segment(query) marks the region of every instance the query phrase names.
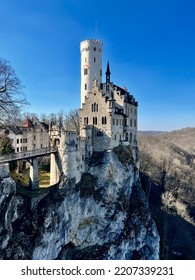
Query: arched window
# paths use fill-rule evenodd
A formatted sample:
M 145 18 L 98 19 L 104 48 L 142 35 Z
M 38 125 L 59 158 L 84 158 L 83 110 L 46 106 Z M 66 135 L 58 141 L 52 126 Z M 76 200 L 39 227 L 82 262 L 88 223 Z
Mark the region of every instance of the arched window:
M 96 112 L 96 103 L 94 103 L 94 112 Z
M 85 90 L 87 90 L 87 84 L 85 82 Z
M 98 104 L 96 104 L 96 110 L 98 113 Z
M 86 68 L 84 68 L 84 75 L 88 75 L 88 69 Z
M 93 125 L 97 125 L 97 117 L 93 117 Z
M 92 103 L 92 112 L 94 112 L 94 105 Z
M 127 131 L 125 134 L 125 140 L 128 141 L 129 140 L 129 136 Z
M 107 122 L 107 121 L 106 117 L 102 117 L 102 123 L 104 126 Z

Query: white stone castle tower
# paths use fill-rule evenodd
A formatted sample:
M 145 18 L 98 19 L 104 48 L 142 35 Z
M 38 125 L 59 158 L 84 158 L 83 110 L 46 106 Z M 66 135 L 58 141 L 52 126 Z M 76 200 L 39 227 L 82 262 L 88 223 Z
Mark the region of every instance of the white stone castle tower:
M 88 95 L 88 93 L 92 91 L 93 80 L 96 79 L 98 84 L 102 83 L 102 42 L 98 40 L 93 39 L 90 39 L 83 41 L 80 43 L 81 61 L 81 108 L 83 103 L 85 103 L 85 99 Z

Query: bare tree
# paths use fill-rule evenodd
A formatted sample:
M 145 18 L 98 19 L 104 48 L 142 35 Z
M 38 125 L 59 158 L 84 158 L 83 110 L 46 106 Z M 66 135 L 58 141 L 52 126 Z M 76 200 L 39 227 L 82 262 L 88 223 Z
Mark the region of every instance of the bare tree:
M 66 115 L 65 122 L 65 126 L 66 130 L 72 130 L 76 131 L 79 136 L 80 124 L 80 118 L 79 109 L 74 109 L 72 110 Z
M 27 105 L 28 103 L 23 95 L 22 88 L 22 84 L 18 77 L 16 75 L 13 69 L 8 61 L 2 58 L 0 58 L 0 126 L 4 126 L 3 127 L 12 125 L 10 124 L 11 120 L 17 120 L 24 105 Z

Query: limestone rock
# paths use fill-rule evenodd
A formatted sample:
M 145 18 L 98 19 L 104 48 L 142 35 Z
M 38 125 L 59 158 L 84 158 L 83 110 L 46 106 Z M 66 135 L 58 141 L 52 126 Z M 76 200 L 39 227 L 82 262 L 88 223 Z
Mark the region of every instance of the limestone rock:
M 140 186 L 138 166 L 138 155 L 136 150 L 132 151 L 131 156 L 122 158 L 123 147 L 118 150 L 93 155 L 88 165 L 87 172 L 82 174 L 81 180 L 75 185 L 61 182 L 60 188 L 54 188 L 48 192 L 48 194 L 39 198 L 33 203 L 31 198 L 16 196 L 14 190 L 14 182 L 9 179 L 3 180 L 0 185 L 1 196 L 0 198 L 4 206 L 1 216 L 3 221 L 1 228 L 1 259 L 158 259 L 159 249 L 159 236 L 155 225 L 150 215 L 145 195 Z M 5 203 L 6 197 L 8 203 Z

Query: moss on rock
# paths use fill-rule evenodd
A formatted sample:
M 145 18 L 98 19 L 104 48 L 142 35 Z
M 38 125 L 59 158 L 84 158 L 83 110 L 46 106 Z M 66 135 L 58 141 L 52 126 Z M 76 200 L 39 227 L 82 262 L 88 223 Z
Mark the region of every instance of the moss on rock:
M 129 164 L 133 164 L 134 162 L 133 154 L 132 149 L 129 145 L 127 146 L 120 145 L 118 146 L 114 148 L 113 147 L 113 151 L 117 156 L 120 162 L 124 165 Z

